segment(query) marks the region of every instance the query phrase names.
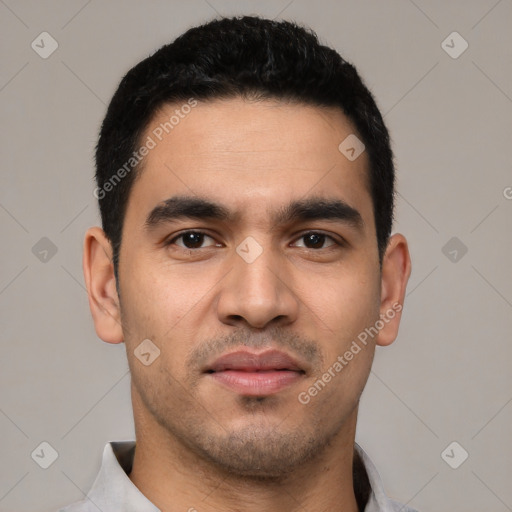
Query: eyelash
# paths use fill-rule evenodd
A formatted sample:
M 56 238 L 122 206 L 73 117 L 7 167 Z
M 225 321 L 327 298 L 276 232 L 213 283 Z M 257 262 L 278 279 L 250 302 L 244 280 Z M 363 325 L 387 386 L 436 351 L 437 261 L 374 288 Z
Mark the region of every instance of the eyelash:
M 318 249 L 313 249 L 305 247 L 303 248 L 318 252 L 318 251 L 322 250 L 326 250 L 336 245 L 342 247 L 344 244 L 333 237 L 324 233 L 320 231 L 309 231 L 300 235 L 296 240 L 306 237 L 306 236 L 314 234 L 326 237 L 326 238 L 331 240 L 334 244 L 327 247 L 322 248 Z M 175 241 L 190 233 L 201 235 L 214 239 L 212 236 L 202 231 L 189 230 L 183 232 L 169 240 L 165 242 L 165 246 L 173 245 Z M 190 248 L 178 246 L 182 249 L 190 251 L 197 251 L 204 248 Z

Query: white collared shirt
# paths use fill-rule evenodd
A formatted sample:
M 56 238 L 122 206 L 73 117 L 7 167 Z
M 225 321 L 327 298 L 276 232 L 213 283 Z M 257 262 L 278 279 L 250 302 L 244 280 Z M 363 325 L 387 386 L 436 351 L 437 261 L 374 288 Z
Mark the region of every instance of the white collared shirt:
M 71 504 L 59 510 L 60 512 L 162 512 L 148 500 L 132 482 L 129 477 L 133 461 L 135 446 L 135 441 L 114 441 L 106 444 L 104 448 L 101 468 L 87 496 L 82 500 Z M 363 463 L 370 486 L 370 495 L 363 512 L 418 512 L 411 508 L 387 497 L 377 470 L 366 453 L 356 442 L 355 448 Z

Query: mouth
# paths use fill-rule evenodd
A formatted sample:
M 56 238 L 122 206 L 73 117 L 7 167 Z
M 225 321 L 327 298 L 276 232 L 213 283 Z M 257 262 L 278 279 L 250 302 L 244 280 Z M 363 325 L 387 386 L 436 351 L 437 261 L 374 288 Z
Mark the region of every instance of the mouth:
M 241 350 L 223 355 L 205 369 L 204 373 L 224 387 L 244 396 L 268 396 L 279 392 L 301 380 L 306 373 L 299 363 L 286 353 L 275 350 L 268 350 L 259 354 L 245 350 Z

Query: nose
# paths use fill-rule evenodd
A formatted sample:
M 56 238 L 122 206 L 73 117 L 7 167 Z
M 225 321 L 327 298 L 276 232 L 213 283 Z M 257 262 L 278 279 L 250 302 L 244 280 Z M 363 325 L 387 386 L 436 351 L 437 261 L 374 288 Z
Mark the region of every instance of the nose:
M 280 257 L 277 251 L 267 247 L 259 246 L 261 253 L 254 259 L 245 255 L 242 250 L 232 253 L 233 267 L 222 282 L 217 303 L 217 311 L 220 321 L 229 325 L 238 325 L 245 322 L 252 327 L 260 329 L 277 324 L 283 326 L 292 323 L 296 320 L 300 304 L 293 290 L 293 284 L 290 272 L 286 267 L 286 258 Z M 257 250 L 254 246 L 244 246 L 251 251 Z

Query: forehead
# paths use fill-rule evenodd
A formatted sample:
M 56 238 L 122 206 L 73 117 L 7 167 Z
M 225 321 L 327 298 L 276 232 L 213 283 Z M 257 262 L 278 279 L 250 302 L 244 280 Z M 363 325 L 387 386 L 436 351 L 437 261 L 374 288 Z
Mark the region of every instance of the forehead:
M 368 184 L 368 160 L 365 152 L 351 162 L 338 148 L 347 137 L 356 135 L 355 127 L 340 110 L 271 100 L 250 101 L 234 99 L 166 105 L 156 113 L 141 139 L 142 143 L 152 147 L 144 158 L 139 175 L 131 191 L 127 216 L 136 208 L 143 214 L 160 202 L 176 194 L 194 195 L 211 198 L 234 209 L 260 215 L 269 211 L 269 205 L 275 204 L 276 208 L 293 199 L 302 198 L 309 195 L 343 199 L 348 204 L 359 203 L 359 209 L 371 211 L 371 201 Z

